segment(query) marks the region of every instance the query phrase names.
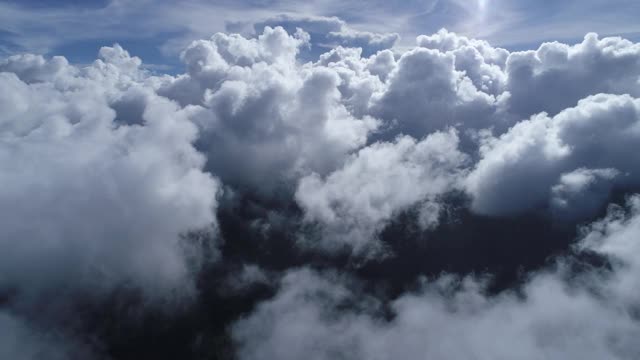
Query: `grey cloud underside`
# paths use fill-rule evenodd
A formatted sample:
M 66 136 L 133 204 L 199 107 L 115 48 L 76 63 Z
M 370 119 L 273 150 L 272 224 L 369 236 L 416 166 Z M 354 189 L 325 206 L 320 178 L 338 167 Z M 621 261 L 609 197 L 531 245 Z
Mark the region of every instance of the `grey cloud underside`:
M 638 280 L 637 239 L 640 234 L 639 198 L 630 199 L 628 212 L 619 207 L 612 208 L 608 216 L 585 229 L 585 235 L 579 244 L 582 249 L 606 254 L 617 261 L 610 273 L 592 269 L 576 277 L 568 271 L 570 264 L 560 261 L 555 269 L 533 274 L 518 294 L 509 291 L 494 297 L 486 297 L 483 279 L 443 277 L 436 281 L 422 281 L 418 290 L 406 293 L 386 305 L 364 291 L 357 280 L 335 273 L 320 273 L 307 269 L 292 270 L 282 279 L 279 293 L 273 298 L 260 304 L 252 314 L 233 325 L 233 337 L 240 345 L 240 359 L 336 359 L 512 359 L 568 358 L 593 359 L 634 359 L 640 355 L 640 346 L 635 339 L 640 333 L 637 309 L 639 302 L 637 294 Z
M 495 219 L 534 215 L 569 226 L 596 220 L 615 191 L 634 191 L 640 184 L 640 164 L 634 157 L 640 143 L 640 44 L 588 34 L 580 44 L 548 43 L 533 51 L 511 52 L 445 31 L 418 37 L 415 48 L 392 52 L 396 36 L 357 32 L 337 18 L 280 17 L 256 25 L 257 36 L 217 33 L 209 39 L 193 41 L 182 53 L 185 74 L 155 75 L 119 46 L 101 48 L 98 61 L 86 66 L 71 65 L 65 58 L 20 54 L 0 61 L 0 223 L 0 337 L 9 340 L 8 355 L 33 342 L 33 350 L 65 352 L 86 345 L 71 332 L 45 333 L 75 313 L 74 298 L 96 304 L 124 289 L 139 292 L 143 303 L 156 308 L 198 299 L 199 270 L 225 266 L 225 254 L 239 239 L 218 234 L 221 213 L 226 226 L 240 218 L 237 228 L 262 234 L 264 242 L 248 244 L 268 253 L 279 250 L 269 235 L 281 230 L 293 239 L 285 247 L 326 259 L 347 259 L 347 272 L 371 262 L 383 262 L 398 255 L 383 237 L 386 229 L 401 222 L 421 236 L 456 224 L 453 208 L 463 208 L 475 217 Z M 558 260 L 558 269 L 531 274 L 519 297 L 511 293 L 489 297 L 481 280 L 425 280 L 419 291 L 382 299 L 360 290 L 358 277 L 327 271 L 264 269 L 241 258 L 230 275 L 216 283 L 216 296 L 244 296 L 256 284 L 278 292 L 232 327 L 239 358 L 437 358 L 498 358 L 529 357 L 636 358 L 640 350 L 631 339 L 638 334 L 636 264 L 639 199 L 631 198 L 626 215 L 619 207 L 583 231 L 580 250 L 613 260 L 610 271 L 589 270 L 574 278 L 567 260 Z M 306 50 L 321 45 L 332 49 L 312 58 Z M 245 223 L 243 216 L 253 211 L 261 215 Z M 283 276 L 278 286 L 272 277 Z

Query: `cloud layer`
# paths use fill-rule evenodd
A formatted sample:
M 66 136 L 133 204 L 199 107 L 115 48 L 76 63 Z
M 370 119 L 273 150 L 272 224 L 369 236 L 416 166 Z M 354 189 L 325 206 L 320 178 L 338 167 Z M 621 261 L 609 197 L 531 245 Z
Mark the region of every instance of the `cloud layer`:
M 180 322 L 186 329 L 184 348 L 205 352 L 222 343 L 242 359 L 310 357 L 316 359 L 455 358 L 515 358 L 565 357 L 631 359 L 640 353 L 633 339 L 638 334 L 636 240 L 640 226 L 640 199 L 631 195 L 640 185 L 640 169 L 634 155 L 640 141 L 640 45 L 624 39 L 588 34 L 579 44 L 545 43 L 536 50 L 512 52 L 444 30 L 417 38 L 414 47 L 390 50 L 398 37 L 355 30 L 338 18 L 279 16 L 255 24 L 256 35 L 217 33 L 208 39 L 191 41 L 181 53 L 185 73 L 159 74 L 145 70 L 145 65 L 118 45 L 100 48 L 98 59 L 87 65 L 73 65 L 65 58 L 23 54 L 0 59 L 0 195 L 0 346 L 8 357 L 38 358 L 42 352 L 114 355 L 108 324 L 131 321 L 126 312 L 162 314 L 156 321 Z M 466 254 L 470 241 L 499 244 L 483 237 L 516 235 L 512 242 L 524 241 L 528 229 L 510 233 L 519 224 L 542 224 L 559 244 L 540 241 L 539 258 L 555 256 L 550 266 L 520 269 L 520 274 L 483 274 L 485 268 L 502 269 L 477 254 Z M 446 253 L 445 266 L 433 272 L 396 270 L 408 277 L 389 286 L 391 267 L 430 251 Z M 487 265 L 476 273 L 446 274 L 460 258 Z M 492 293 L 493 276 L 515 277 L 521 282 Z M 117 308 L 97 329 L 86 312 Z M 509 254 L 525 265 L 530 254 Z M 627 206 L 606 206 L 627 196 Z
M 609 273 L 592 269 L 575 278 L 568 269 L 570 264 L 561 261 L 555 269 L 533 274 L 518 293 L 509 292 L 493 297 L 486 297 L 482 280 L 471 278 L 441 278 L 436 281 L 424 281 L 418 290 L 407 293 L 386 304 L 366 293 L 356 280 L 333 273 L 319 273 L 306 269 L 292 270 L 283 278 L 278 296 L 259 304 L 254 313 L 235 324 L 233 334 L 240 347 L 239 359 L 275 358 L 280 359 L 310 358 L 377 359 L 401 358 L 410 359 L 506 359 L 510 358 L 537 359 L 541 358 L 632 359 L 640 355 L 640 348 L 635 340 L 640 331 L 637 315 L 638 298 L 634 290 L 638 285 L 637 239 L 640 230 L 639 197 L 630 198 L 627 212 L 619 207 L 612 208 L 607 216 L 584 230 L 586 236 L 578 243 L 582 251 L 591 250 L 611 257 L 616 262 Z

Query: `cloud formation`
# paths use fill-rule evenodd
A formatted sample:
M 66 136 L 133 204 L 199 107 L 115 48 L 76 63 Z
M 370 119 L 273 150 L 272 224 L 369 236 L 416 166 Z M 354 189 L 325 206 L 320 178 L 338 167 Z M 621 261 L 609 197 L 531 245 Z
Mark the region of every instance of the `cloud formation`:
M 203 170 L 206 158 L 192 147 L 199 130 L 188 119 L 193 109 L 183 108 L 151 91 L 143 82 L 139 59 L 130 57 L 120 46 L 100 49 L 101 58 L 86 68 L 73 67 L 62 58 L 46 60 L 36 56 L 11 57 L 3 63 L 0 75 L 0 172 L 2 213 L 0 243 L 0 289 L 9 313 L 2 312 L 2 337 L 10 341 L 7 352 L 17 346 L 16 353 L 25 358 L 40 357 L 43 350 L 29 344 L 41 340 L 55 344 L 59 341 L 47 334 L 49 326 L 56 328 L 59 321 L 63 321 L 76 300 L 107 297 L 118 288 L 129 288 L 141 292 L 150 303 L 181 297 L 193 292 L 192 265 L 186 258 L 194 253 L 182 239 L 191 230 L 204 230 L 215 234 L 218 180 Z M 41 335 L 29 335 L 31 326 L 44 327 L 36 332 Z
M 160 93 L 185 104 L 200 104 L 206 110 L 193 117 L 202 130 L 199 146 L 207 148 L 207 168 L 221 177 L 223 182 L 246 187 L 251 191 L 266 193 L 274 192 L 283 184 L 290 184 L 302 173 L 310 171 L 325 173 L 336 166 L 348 152 L 364 144 L 369 132 L 377 127 L 377 122 L 369 116 L 355 118 L 343 104 L 339 90 L 341 78 L 329 68 L 301 65 L 296 62 L 299 47 L 304 46 L 309 36 L 302 31 L 291 37 L 281 28 L 266 27 L 264 33 L 256 39 L 246 39 L 237 35 L 216 34 L 210 41 L 195 41 L 182 53 L 188 72 L 159 89 Z
M 190 338 L 183 347 L 205 351 L 209 337 L 234 348 L 242 359 L 307 357 L 356 359 L 417 358 L 515 358 L 566 357 L 629 359 L 640 355 L 633 339 L 638 336 L 636 239 L 640 226 L 640 199 L 630 196 L 626 210 L 609 203 L 638 189 L 640 169 L 634 155 L 640 143 L 640 45 L 620 38 L 589 34 L 578 44 L 547 43 L 532 51 L 510 51 L 444 30 L 417 38 L 414 47 L 393 48 L 398 35 L 361 31 L 334 17 L 285 15 L 257 22 L 255 34 L 216 33 L 208 39 L 191 41 L 181 54 L 185 73 L 161 74 L 147 71 L 141 59 L 132 56 L 119 45 L 100 48 L 98 59 L 88 65 L 72 65 L 67 58 L 22 54 L 0 59 L 0 229 L 0 355 L 33 358 L 46 351 L 65 359 L 78 351 L 90 353 L 103 345 L 90 342 L 93 334 L 81 312 L 123 302 L 143 311 L 175 305 L 164 320 L 180 319 Z M 520 274 L 444 274 L 465 258 L 474 264 L 463 269 L 501 269 L 501 264 L 486 264 L 509 251 L 490 248 L 478 255 L 456 247 L 476 240 L 496 245 L 482 236 L 502 236 L 521 224 L 547 227 L 552 239 L 565 241 L 536 252 L 535 259 L 556 256 L 552 267 L 522 268 Z M 414 251 L 416 256 L 447 247 L 459 257 L 444 260 L 438 272 L 397 269 L 403 277 L 392 290 L 380 280 L 390 265 L 412 267 L 416 259 L 394 259 Z M 525 279 L 512 289 L 507 284 L 492 294 L 492 275 Z M 591 221 L 574 240 L 571 228 Z M 506 254 L 525 264 L 529 254 Z M 122 320 L 117 310 L 106 326 Z
M 360 31 L 352 28 L 345 22 L 336 17 L 305 16 L 280 15 L 255 23 L 253 26 L 257 33 L 261 33 L 266 26 L 275 27 L 280 26 L 290 33 L 295 33 L 298 28 L 303 30 L 309 34 L 310 46 L 318 48 L 316 49 L 309 49 L 314 53 L 323 53 L 328 50 L 337 46 L 341 46 L 351 48 L 361 48 L 363 55 L 368 56 L 375 54 L 379 51 L 392 48 L 399 39 L 398 33 L 376 33 L 365 31 Z
M 574 181 L 591 182 L 577 179 L 582 168 L 591 170 L 582 171 L 582 175 L 596 176 L 605 181 L 627 185 L 638 186 L 638 169 L 635 161 L 624 154 L 638 144 L 640 117 L 639 100 L 626 95 L 610 95 L 600 94 L 581 100 L 576 107 L 567 109 L 552 118 L 543 112 L 515 125 L 507 132 L 498 137 L 485 138 L 480 149 L 481 158 L 467 179 L 468 188 L 473 197 L 472 208 L 481 213 L 493 215 L 507 215 L 546 206 L 549 198 L 568 191 L 579 197 L 586 184 L 578 185 Z M 585 193 L 581 196 L 590 196 L 592 201 L 606 201 L 608 188 L 599 187 L 600 193 Z M 585 210 L 584 204 L 576 203 L 574 208 L 566 211 L 581 211 L 598 210 L 592 206 Z M 614 172 L 620 172 L 620 176 L 613 176 Z M 574 186 L 569 189 L 573 177 Z M 596 169 L 614 169 L 606 171 Z
M 458 150 L 458 136 L 453 130 L 445 133 L 434 133 L 419 142 L 408 136 L 398 138 L 392 143 L 375 143 L 361 150 L 347 161 L 343 167 L 323 179 L 315 173 L 300 180 L 296 195 L 296 199 L 305 212 L 306 221 L 320 224 L 323 228 L 323 245 L 331 250 L 339 250 L 345 245 L 353 247 L 355 253 L 384 252 L 375 241 L 376 237 L 389 221 L 402 212 L 417 206 L 419 223 L 422 228 L 427 229 L 437 226 L 440 209 L 438 197 L 459 187 L 458 181 L 464 174 L 463 167 L 468 160 L 466 156 Z
M 233 329 L 233 336 L 239 346 L 240 359 L 278 358 L 283 359 L 311 358 L 378 359 L 398 358 L 413 359 L 463 359 L 467 358 L 488 359 L 516 358 L 529 359 L 566 357 L 589 359 L 630 359 L 640 355 L 640 348 L 635 340 L 640 331 L 637 315 L 638 298 L 633 290 L 638 286 L 637 238 L 640 231 L 639 197 L 630 198 L 627 212 L 619 207 L 612 208 L 605 218 L 585 228 L 585 235 L 579 244 L 584 251 L 589 250 L 610 256 L 615 262 L 611 274 L 593 269 L 574 277 L 566 263 L 560 262 L 556 269 L 534 274 L 518 293 L 508 292 L 495 296 L 486 296 L 483 281 L 471 278 L 460 279 L 443 277 L 434 281 L 423 281 L 418 291 L 405 294 L 387 304 L 366 293 L 356 280 L 334 273 L 319 273 L 306 269 L 292 270 L 283 278 L 278 296 L 260 304 L 252 314 L 236 323 Z

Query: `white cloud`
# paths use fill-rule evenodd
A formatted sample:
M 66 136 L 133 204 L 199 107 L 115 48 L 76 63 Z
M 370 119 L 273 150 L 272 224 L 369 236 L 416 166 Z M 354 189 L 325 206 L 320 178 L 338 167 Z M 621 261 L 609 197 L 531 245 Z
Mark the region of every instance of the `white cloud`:
M 420 137 L 435 131 L 458 125 L 464 128 L 483 128 L 491 125 L 489 121 L 496 110 L 496 98 L 477 89 L 469 78 L 463 72 L 456 70 L 456 55 L 450 52 L 444 53 L 434 49 L 416 48 L 402 54 L 395 69 L 389 74 L 384 90 L 373 95 L 371 102 L 371 113 L 395 125 L 394 131 Z
M 218 181 L 203 170 L 205 159 L 192 145 L 198 135 L 197 128 L 188 119 L 193 108 L 183 108 L 157 95 L 133 78 L 145 76 L 136 68 L 140 61 L 117 47 L 101 49 L 102 58 L 87 68 L 70 68 L 61 57 L 47 61 L 31 57 L 13 58 L 5 69 L 19 69 L 18 73 L 0 72 L 0 103 L 3 109 L 0 120 L 0 200 L 3 215 L 0 221 L 3 233 L 0 237 L 0 289 L 17 290 L 22 301 L 40 301 L 50 292 L 68 291 L 89 294 L 108 292 L 121 285 L 138 288 L 151 297 L 170 295 L 175 288 L 189 289 L 191 278 L 179 237 L 194 229 L 214 229 Z M 138 93 L 129 101 L 138 102 L 140 119 L 133 123 L 120 117 L 132 116 L 115 110 L 111 106 L 131 91 Z
M 348 152 L 364 144 L 369 132 L 376 128 L 378 122 L 367 116 L 355 118 L 343 104 L 340 91 L 341 79 L 336 72 L 326 67 L 297 64 L 298 47 L 305 45 L 305 32 L 290 36 L 281 28 L 268 28 L 256 39 L 247 39 L 237 35 L 216 34 L 210 41 L 197 41 L 184 51 L 183 55 L 189 73 L 162 87 L 159 92 L 184 103 L 202 104 L 207 110 L 196 115 L 193 120 L 202 128 L 201 146 L 207 149 L 208 167 L 226 183 L 267 195 L 285 186 L 290 188 L 299 176 L 310 171 L 326 173 L 339 164 Z
M 267 27 L 257 36 L 218 33 L 206 40 L 192 41 L 181 55 L 187 72 L 177 75 L 153 75 L 119 45 L 101 48 L 98 60 L 85 67 L 73 66 L 64 58 L 24 54 L 0 60 L 0 229 L 0 296 L 8 294 L 0 316 L 0 332 L 16 331 L 12 342 L 40 342 L 41 328 L 58 325 L 75 294 L 99 297 L 121 287 L 139 289 L 151 299 L 189 293 L 194 282 L 187 256 L 198 256 L 179 239 L 191 229 L 215 233 L 217 198 L 221 183 L 267 207 L 275 199 L 299 212 L 291 220 L 303 247 L 331 259 L 343 250 L 354 257 L 381 260 L 387 254 L 378 235 L 401 214 L 408 214 L 424 231 L 438 227 L 445 194 L 462 189 L 471 196 L 471 210 L 479 215 L 510 216 L 536 210 L 548 210 L 551 220 L 585 221 L 602 209 L 614 188 L 639 186 L 639 166 L 632 154 L 640 143 L 639 45 L 617 38 L 598 39 L 593 33 L 578 45 L 544 44 L 537 51 L 511 52 L 443 30 L 430 36 L 419 36 L 415 48 L 389 50 L 397 37 L 355 30 L 337 18 L 291 15 L 274 19 L 269 11 L 247 14 L 248 23 L 257 15 L 310 31 Z M 396 318 L 383 320 L 377 312 L 385 305 L 370 296 L 361 305 L 356 282 L 341 275 L 294 271 L 284 278 L 281 292 L 233 328 L 244 358 L 369 358 L 504 358 L 525 357 L 636 358 L 639 350 L 631 338 L 637 334 L 637 300 L 629 289 L 637 288 L 634 237 L 638 232 L 638 201 L 635 197 L 628 215 L 615 208 L 607 218 L 591 226 L 582 246 L 615 259 L 612 274 L 590 273 L 566 283 L 562 278 L 573 274 L 561 269 L 533 275 L 523 289 L 524 299 L 506 293 L 489 299 L 479 281 L 466 279 L 461 290 L 453 291 L 455 281 L 444 279 L 391 302 Z M 271 271 L 241 263 L 220 290 L 243 295 L 252 285 L 272 285 Z M 319 34 L 339 45 L 309 62 L 302 54 Z M 192 0 L 176 18 L 207 6 Z M 61 291 L 64 295 L 51 300 L 40 318 L 33 310 Z M 248 226 L 270 226 L 269 219 L 260 218 Z M 607 302 L 590 291 L 609 296 Z M 115 1 L 104 12 L 120 7 Z M 336 310 L 346 303 L 348 312 Z
M 621 184 L 637 185 L 640 173 L 636 162 L 626 154 L 637 147 L 640 134 L 640 101 L 627 95 L 608 95 L 600 94 L 580 101 L 576 107 L 567 109 L 552 118 L 543 113 L 518 123 L 506 133 L 498 137 L 486 138 L 481 149 L 481 158 L 467 179 L 468 189 L 473 197 L 472 209 L 480 213 L 494 215 L 510 215 L 545 206 L 551 196 L 555 184 L 565 182 L 560 175 L 584 168 L 592 169 L 611 168 L 627 175 L 614 178 Z M 606 191 L 587 201 L 605 201 Z M 571 211 L 584 212 L 585 208 L 579 209 L 582 203 L 576 203 L 577 208 Z
M 333 251 L 340 250 L 344 247 L 351 248 L 356 255 L 374 256 L 381 251 L 380 244 L 375 240 L 377 235 L 392 218 L 414 206 L 420 206 L 420 222 L 425 227 L 430 227 L 437 223 L 439 208 L 436 203 L 439 196 L 456 188 L 464 173 L 462 169 L 468 158 L 458 150 L 458 136 L 453 130 L 446 133 L 434 133 L 419 142 L 408 136 L 398 138 L 392 143 L 377 143 L 364 148 L 347 160 L 344 167 L 323 178 L 315 174 L 301 179 L 296 194 L 296 200 L 304 210 L 306 221 L 320 224 L 322 234 L 321 243 L 309 245 L 323 247 Z
M 640 95 L 640 88 L 637 83 L 640 78 L 640 45 L 621 38 L 614 37 L 599 39 L 596 33 L 586 35 L 583 42 L 572 46 L 556 42 L 542 44 L 538 50 L 512 53 L 507 60 L 507 70 L 508 82 L 506 88 L 510 93 L 509 110 L 519 116 L 526 117 L 539 112 L 545 111 L 554 115 L 567 107 L 574 106 L 577 101 L 588 96 L 600 93 Z
M 507 50 L 493 47 L 485 41 L 470 39 L 443 29 L 432 35 L 421 35 L 417 37 L 417 43 L 419 47 L 439 50 L 439 51 L 453 54 L 455 58 L 455 66 L 456 70 L 465 72 L 465 75 L 469 77 L 477 88 L 489 94 L 497 95 L 503 92 L 508 75 L 504 72 L 509 54 Z
M 322 53 L 329 48 L 334 48 L 338 46 L 361 48 L 364 55 L 369 56 L 381 50 L 392 48 L 399 39 L 398 33 L 376 33 L 365 31 L 360 31 L 352 28 L 345 22 L 336 17 L 280 15 L 256 23 L 253 25 L 256 32 L 261 33 L 266 26 L 272 27 L 281 26 L 286 30 L 291 33 L 295 32 L 298 27 L 310 34 L 310 43 L 321 48 Z

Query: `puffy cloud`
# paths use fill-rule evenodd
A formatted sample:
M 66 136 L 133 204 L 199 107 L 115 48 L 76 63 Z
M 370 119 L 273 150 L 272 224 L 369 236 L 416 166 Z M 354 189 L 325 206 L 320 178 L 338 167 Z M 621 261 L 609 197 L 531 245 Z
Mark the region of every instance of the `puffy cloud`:
M 576 196 L 576 191 L 585 190 L 584 186 L 576 186 L 575 181 L 580 180 L 580 168 L 595 169 L 612 168 L 624 174 L 615 178 L 619 184 L 638 185 L 639 170 L 636 162 L 626 154 L 637 147 L 640 134 L 640 101 L 627 95 L 596 95 L 580 101 L 576 107 L 565 110 L 552 118 L 543 113 L 518 123 L 505 134 L 485 139 L 481 149 L 481 158 L 467 179 L 468 189 L 473 197 L 472 209 L 480 213 L 494 215 L 508 215 L 546 206 L 550 197 L 569 192 Z M 603 202 L 607 195 L 606 191 L 579 195 L 592 197 L 573 204 L 578 208 L 568 211 L 585 212 L 593 209 L 595 204 L 579 209 L 586 202 Z M 599 176 L 604 182 L 612 176 Z M 572 171 L 574 175 L 561 175 Z M 591 176 L 598 174 L 592 171 Z
M 602 210 L 612 190 L 638 186 L 638 165 L 631 153 L 640 145 L 638 45 L 625 40 L 588 35 L 580 45 L 549 43 L 532 52 L 512 52 L 445 31 L 418 37 L 416 48 L 390 50 L 397 36 L 357 32 L 336 18 L 278 17 L 258 26 L 260 34 L 250 37 L 220 33 L 191 43 L 182 54 L 185 74 L 156 76 L 118 45 L 100 49 L 99 59 L 87 66 L 71 66 L 65 58 L 19 55 L 0 60 L 0 126 L 0 228 L 0 341 L 8 351 L 21 351 L 17 343 L 33 344 L 34 351 L 61 351 L 79 346 L 62 321 L 73 316 L 74 301 L 100 302 L 122 289 L 140 290 L 146 300 L 189 294 L 194 284 L 192 261 L 203 255 L 184 241 L 215 237 L 217 198 L 222 182 L 230 189 L 221 223 L 230 260 L 205 274 L 203 302 L 248 299 L 232 307 L 243 313 L 291 267 L 310 262 L 319 268 L 339 268 L 365 277 L 404 262 L 407 268 L 421 261 L 420 254 L 407 256 L 424 236 L 441 241 L 421 247 L 422 251 L 456 248 L 506 227 L 560 220 L 572 224 L 589 219 Z M 577 276 L 565 268 L 532 274 L 518 297 L 508 292 L 488 298 L 483 281 L 443 278 L 388 301 L 345 274 L 290 270 L 277 294 L 232 328 L 242 358 L 484 358 L 545 357 L 636 358 L 639 350 L 631 340 L 638 333 L 635 258 L 639 200 L 633 198 L 628 213 L 616 208 L 603 220 L 587 228 L 583 248 L 611 259 L 612 272 L 592 271 Z M 498 241 L 449 262 L 456 269 L 472 269 L 510 252 Z M 530 223 L 483 216 L 511 216 L 542 209 L 550 212 Z M 392 275 L 403 286 L 434 265 L 412 270 L 400 269 Z M 443 198 L 461 189 L 470 196 L 470 210 L 461 195 L 450 204 Z M 379 266 L 351 268 L 353 258 L 378 261 Z M 554 251 L 571 241 L 553 228 L 550 237 L 567 243 L 546 246 Z M 384 236 L 413 239 L 395 248 Z M 406 257 L 391 261 L 384 243 Z M 441 226 L 443 208 L 458 211 Z M 331 49 L 309 61 L 309 51 Z M 457 214 L 470 230 L 458 231 Z M 542 259 L 548 250 L 531 247 Z M 296 245 L 316 252 L 300 254 Z
M 387 121 L 395 133 L 400 132 L 418 137 L 453 126 L 458 126 L 464 129 L 480 129 L 492 126 L 490 121 L 497 108 L 497 99 L 492 95 L 480 91 L 465 73 L 456 69 L 456 55 L 450 52 L 442 52 L 437 50 L 424 48 L 415 48 L 402 54 L 395 68 L 389 75 L 384 89 L 372 95 L 370 113 Z
M 637 83 L 640 79 L 640 45 L 618 37 L 598 38 L 596 33 L 586 35 L 583 42 L 572 46 L 556 42 L 542 44 L 538 50 L 512 53 L 507 60 L 507 70 L 508 80 L 506 88 L 511 95 L 509 106 L 511 112 L 524 117 L 543 111 L 554 115 L 566 108 L 574 105 L 577 101 L 590 95 L 601 93 L 640 95 L 640 87 Z
M 437 197 L 456 188 L 464 173 L 462 169 L 468 158 L 458 150 L 458 136 L 453 130 L 446 133 L 434 133 L 419 142 L 408 136 L 400 137 L 392 143 L 385 142 L 373 144 L 364 148 L 347 160 L 344 166 L 324 178 L 314 174 L 306 177 L 301 180 L 296 193 L 296 199 L 305 212 L 305 217 L 308 222 L 317 223 L 321 226 L 322 238 L 320 246 L 335 250 L 350 246 L 356 254 L 367 254 L 381 251 L 375 237 L 393 217 L 414 206 L 418 207 L 420 223 L 426 229 L 437 224 L 439 209 Z
M 608 256 L 614 260 L 613 267 L 616 271 L 611 282 L 607 287 L 608 293 L 614 297 L 614 303 L 618 302 L 637 323 L 638 319 L 638 308 L 640 300 L 634 291 L 639 285 L 640 262 L 637 255 L 640 250 L 640 245 L 637 240 L 640 232 L 640 196 L 634 195 L 627 198 L 627 209 L 615 204 L 609 207 L 607 216 L 584 229 L 584 240 L 579 244 L 581 248 L 592 250 Z
M 339 89 L 341 79 L 336 72 L 326 67 L 303 66 L 296 62 L 297 48 L 305 43 L 300 34 L 291 37 L 281 28 L 268 28 L 256 39 L 246 39 L 237 35 L 216 34 L 211 41 L 196 41 L 182 54 L 187 64 L 188 74 L 161 88 L 159 92 L 178 99 L 186 94 L 182 89 L 197 87 L 196 95 L 182 103 L 200 103 L 207 109 L 192 117 L 202 130 L 199 146 L 207 151 L 208 160 L 207 167 L 226 183 L 263 194 L 271 194 L 285 185 L 291 189 L 294 180 L 302 174 L 311 171 L 326 173 L 339 164 L 348 152 L 364 144 L 370 131 L 377 127 L 377 121 L 368 116 L 354 117 L 343 103 Z
M 309 16 L 291 15 L 279 15 L 254 24 L 254 28 L 259 34 L 267 26 L 272 27 L 281 26 L 289 32 L 293 33 L 299 28 L 310 34 L 310 38 L 311 52 L 310 56 L 317 55 L 332 47 L 340 46 L 354 48 L 361 48 L 364 55 L 369 56 L 381 50 L 392 48 L 399 38 L 398 33 L 375 33 L 355 30 L 342 20 L 336 17 Z
M 282 28 L 265 28 L 264 33 L 254 39 L 248 39 L 236 34 L 215 33 L 209 40 L 200 40 L 194 41 L 182 52 L 181 57 L 186 66 L 187 73 L 180 76 L 174 81 L 163 83 L 158 93 L 176 100 L 183 104 L 203 104 L 206 89 L 217 89 L 228 78 L 235 79 L 241 77 L 252 70 L 253 65 L 257 63 L 262 67 L 272 66 L 282 71 L 295 62 L 299 47 L 305 44 L 306 40 L 302 31 L 290 37 Z
M 456 70 L 465 72 L 465 75 L 469 77 L 477 88 L 487 93 L 495 95 L 499 94 L 503 92 L 507 79 L 506 73 L 504 72 L 509 54 L 507 50 L 493 47 L 485 41 L 472 39 L 449 32 L 445 29 L 443 29 L 432 35 L 421 35 L 417 37 L 417 44 L 421 47 L 438 50 L 445 53 L 451 53 L 455 59 L 455 66 Z
M 267 26 L 262 34 L 253 39 L 237 35 L 215 34 L 211 39 L 193 42 L 182 55 L 187 67 L 187 74 L 155 79 L 159 93 L 183 104 L 198 104 L 206 109 L 191 116 L 201 129 L 198 147 L 208 153 L 208 170 L 221 176 L 225 183 L 260 193 L 269 194 L 293 187 L 296 180 L 313 172 L 325 175 L 341 166 L 346 156 L 367 144 L 380 140 L 392 141 L 399 133 L 421 138 L 433 132 L 453 127 L 459 130 L 463 151 L 474 154 L 489 128 L 498 136 L 517 123 L 523 114 L 545 110 L 532 103 L 536 99 L 552 92 L 539 89 L 540 97 L 518 92 L 534 86 L 526 81 L 555 81 L 562 76 L 551 76 L 553 71 L 584 80 L 579 94 L 568 90 L 552 97 L 561 110 L 594 91 L 633 92 L 638 79 L 620 75 L 634 72 L 636 44 L 616 38 L 597 39 L 588 35 L 584 43 L 573 46 L 550 43 L 533 52 L 510 53 L 482 41 L 471 39 L 442 30 L 435 35 L 418 37 L 418 46 L 397 56 L 387 49 L 367 58 L 361 50 L 339 46 L 321 55 L 315 63 L 300 64 L 300 52 L 309 42 L 308 34 L 298 29 L 295 35 L 289 35 L 283 28 Z M 588 84 L 601 84 L 595 66 L 618 68 L 628 66 L 624 71 L 603 75 L 610 86 L 601 89 Z M 322 19 L 307 19 L 312 30 L 334 28 L 339 22 Z M 566 62 L 553 54 L 558 48 L 567 53 Z M 599 59 L 597 63 L 588 63 L 590 54 Z M 520 109 L 527 100 L 527 112 Z M 593 67 L 576 73 L 587 65 Z M 282 21 L 296 20 L 283 16 Z M 567 84 L 576 82 L 567 78 Z
M 0 62 L 0 72 L 8 72 L 13 73 L 20 77 L 23 81 L 29 83 L 50 81 L 59 76 L 61 72 L 72 72 L 76 69 L 67 65 L 69 64 L 65 57 L 56 56 L 47 61 L 42 55 L 24 54 L 10 56 Z
M 372 102 L 372 113 L 386 120 L 397 120 L 403 131 L 411 133 L 425 132 L 442 129 L 443 124 L 458 125 L 462 128 L 478 129 L 493 127 L 500 133 L 519 120 L 543 111 L 554 115 L 584 98 L 598 93 L 627 94 L 638 97 L 640 74 L 640 56 L 638 44 L 616 37 L 599 39 L 596 34 L 588 34 L 582 43 L 569 45 L 556 42 L 543 44 L 536 50 L 510 53 L 506 50 L 493 47 L 485 41 L 471 39 L 442 30 L 431 36 L 422 35 L 417 38 L 418 48 L 403 53 L 386 89 L 375 96 Z
M 608 275 L 594 268 L 579 275 L 573 274 L 565 265 L 533 275 L 518 293 L 508 292 L 492 296 L 485 295 L 482 281 L 444 277 L 432 282 L 424 282 L 420 290 L 403 294 L 386 305 L 365 292 L 356 280 L 331 273 L 317 273 L 306 269 L 290 271 L 283 279 L 277 296 L 261 303 L 251 315 L 237 322 L 233 328 L 233 337 L 239 345 L 240 359 L 276 358 L 285 359 L 309 358 L 380 359 L 396 358 L 413 359 L 505 359 L 510 358 L 537 359 L 541 358 L 630 359 L 640 355 L 640 348 L 635 340 L 640 333 L 640 323 L 637 318 L 638 295 L 632 290 L 638 287 L 638 235 L 640 231 L 639 198 L 635 197 L 630 202 L 629 213 L 615 207 L 606 218 L 586 228 L 582 247 L 611 257 L 615 264 Z
M 9 342 L 0 351 L 16 351 L 20 358 L 40 358 L 44 352 L 54 358 L 68 358 L 69 354 L 79 354 L 80 348 L 65 336 L 57 337 L 83 320 L 76 317 L 76 302 L 100 303 L 118 290 L 127 289 L 141 294 L 146 303 L 163 303 L 167 300 L 188 298 L 194 289 L 193 271 L 200 256 L 184 238 L 193 230 L 215 233 L 218 181 L 203 169 L 207 159 L 192 146 L 198 135 L 198 129 L 189 119 L 195 107 L 180 108 L 176 103 L 157 95 L 144 82 L 146 75 L 138 67 L 140 60 L 129 56 L 121 47 L 100 49 L 101 58 L 86 68 L 71 67 L 62 57 L 46 61 L 36 56 L 12 57 L 0 73 L 0 172 L 0 211 L 4 214 L 0 220 L 0 293 L 6 313 L 0 313 L 0 340 Z

